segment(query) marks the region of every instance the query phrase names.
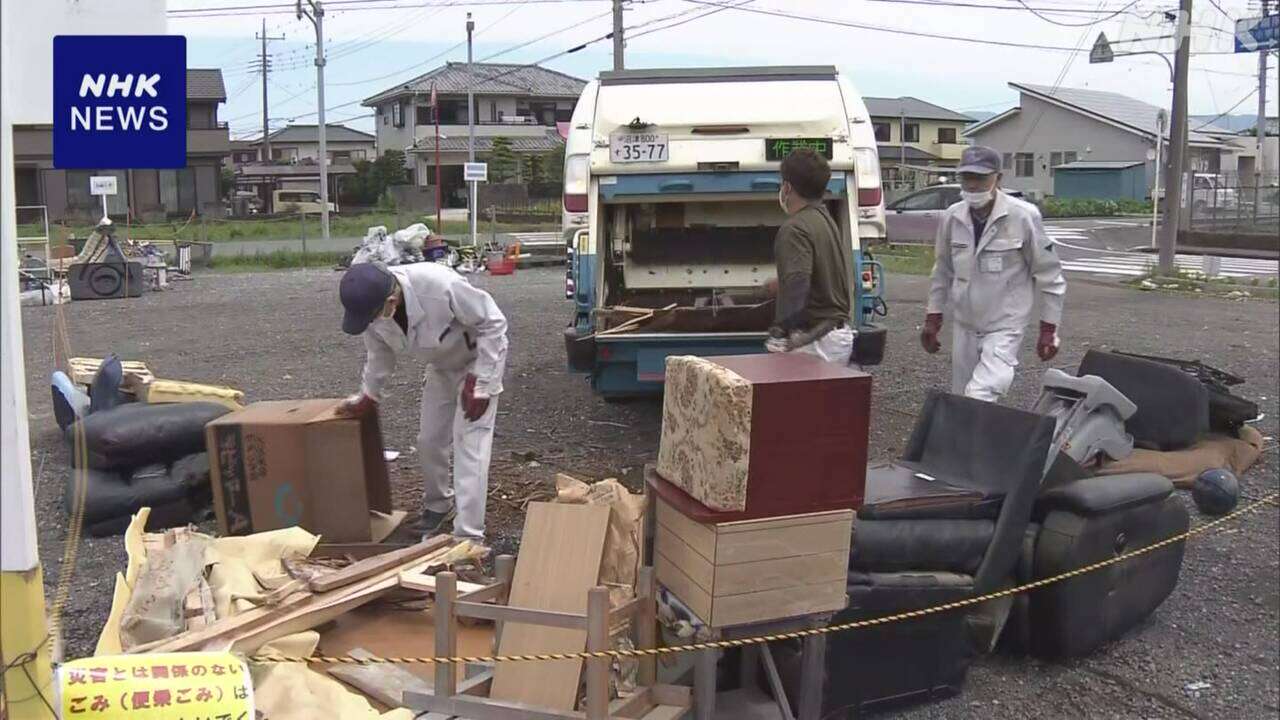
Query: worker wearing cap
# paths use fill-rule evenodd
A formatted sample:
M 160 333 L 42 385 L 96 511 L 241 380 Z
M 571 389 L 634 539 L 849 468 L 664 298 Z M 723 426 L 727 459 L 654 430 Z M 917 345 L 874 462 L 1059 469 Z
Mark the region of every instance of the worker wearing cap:
M 769 332 L 766 349 L 771 352 L 802 352 L 816 355 L 829 362 L 846 365 L 850 362 L 855 336 L 852 321 L 854 263 L 852 244 L 843 240 L 838 225 L 822 201 L 831 175 L 828 160 L 811 149 L 801 148 L 791 152 L 781 163 L 779 202 L 787 217 L 776 235 L 774 248 L 777 280 L 769 283 L 767 290 L 776 296 L 775 320 Z
M 1024 330 L 1031 317 L 1036 291 L 1042 299 L 1036 350 L 1042 361 L 1049 361 L 1059 352 L 1057 330 L 1061 320 L 1066 284 L 1059 261 L 1036 207 L 999 191 L 1001 155 L 990 147 L 974 146 L 964 149 L 958 170 L 962 200 L 945 210 L 937 232 L 934 265 L 921 344 L 928 353 L 938 352 L 944 310 L 949 307 L 954 324 L 952 356 L 952 392 L 985 401 L 996 401 L 1007 392 L 1012 383 Z
M 377 405 L 402 353 L 414 352 L 428 361 L 422 390 L 420 429 L 417 444 L 424 481 L 423 533 L 435 534 L 457 504 L 452 534 L 464 538 L 483 540 L 489 468 L 496 412 L 507 354 L 507 321 L 491 296 L 448 267 L 430 262 L 388 267 L 373 263 L 354 264 L 341 279 L 339 293 L 345 312 L 342 329 L 350 335 L 362 335 L 367 352 L 360 393 L 345 401 L 340 411 L 355 416 Z M 450 477 L 449 450 L 453 455 L 452 483 Z

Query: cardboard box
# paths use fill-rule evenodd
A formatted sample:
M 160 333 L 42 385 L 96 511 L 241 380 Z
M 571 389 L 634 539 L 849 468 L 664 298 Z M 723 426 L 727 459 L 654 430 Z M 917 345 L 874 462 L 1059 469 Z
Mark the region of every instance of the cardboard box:
M 223 535 L 238 535 L 298 525 L 330 542 L 361 542 L 370 540 L 369 510 L 391 513 L 391 497 L 377 413 L 358 419 L 340 418 L 334 413 L 341 400 L 313 400 L 259 402 L 216 419 L 206 426 L 206 441 L 210 459 L 214 505 L 220 530 Z

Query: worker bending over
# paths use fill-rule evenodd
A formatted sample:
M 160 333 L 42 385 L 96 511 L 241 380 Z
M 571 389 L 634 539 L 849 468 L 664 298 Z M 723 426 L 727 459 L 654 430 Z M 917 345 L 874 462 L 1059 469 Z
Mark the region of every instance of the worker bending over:
M 489 469 L 495 420 L 508 347 L 506 319 L 491 296 L 448 267 L 433 263 L 419 263 L 388 268 L 371 262 L 353 265 L 341 278 L 339 293 L 345 312 L 342 330 L 351 335 L 362 334 L 367 351 L 360 393 L 345 401 L 341 411 L 355 416 L 377 405 L 402 353 L 416 352 L 427 360 L 421 403 L 420 431 L 417 442 L 424 483 L 423 533 L 435 534 L 456 505 L 453 535 L 483 541 Z M 453 471 L 450 483 L 449 449 L 453 453 Z
M 782 161 L 779 203 L 788 217 L 777 232 L 774 248 L 777 273 L 776 288 L 769 288 L 777 294 L 775 321 L 765 347 L 772 352 L 806 352 L 843 366 L 849 364 L 855 337 L 852 321 L 852 282 L 854 267 L 851 243 L 842 242 L 838 224 L 822 202 L 831 174 L 827 159 L 810 149 L 803 148 L 792 152 Z
M 1037 207 L 999 191 L 1001 155 L 989 147 L 973 146 L 964 150 L 958 171 L 962 200 L 945 210 L 937 232 L 934 264 L 921 343 L 928 354 L 939 351 L 944 308 L 950 307 L 953 323 L 952 392 L 985 401 L 998 401 L 1012 384 L 1024 329 L 1031 317 L 1035 289 L 1042 297 L 1041 320 L 1035 349 L 1042 361 L 1049 361 L 1059 352 L 1057 330 L 1061 320 L 1066 284 L 1058 257 L 1045 231 Z

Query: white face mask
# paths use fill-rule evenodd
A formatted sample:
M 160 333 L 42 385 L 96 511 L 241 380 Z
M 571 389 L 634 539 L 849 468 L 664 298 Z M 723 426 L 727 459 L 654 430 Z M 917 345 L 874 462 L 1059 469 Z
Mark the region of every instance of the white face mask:
M 960 197 L 972 208 L 981 208 L 994 200 L 994 190 L 974 192 L 961 190 Z
M 785 189 L 784 187 L 780 187 L 778 195 L 778 201 L 781 208 L 783 212 L 789 214 L 788 205 L 786 200 Z

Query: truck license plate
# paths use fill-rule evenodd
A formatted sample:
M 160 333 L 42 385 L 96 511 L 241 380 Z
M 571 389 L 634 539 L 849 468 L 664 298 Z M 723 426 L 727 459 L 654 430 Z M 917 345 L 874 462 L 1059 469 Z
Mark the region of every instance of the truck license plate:
M 666 162 L 668 158 L 668 136 L 664 134 L 642 133 L 615 133 L 610 135 L 610 150 L 611 162 L 617 163 L 634 162 Z

